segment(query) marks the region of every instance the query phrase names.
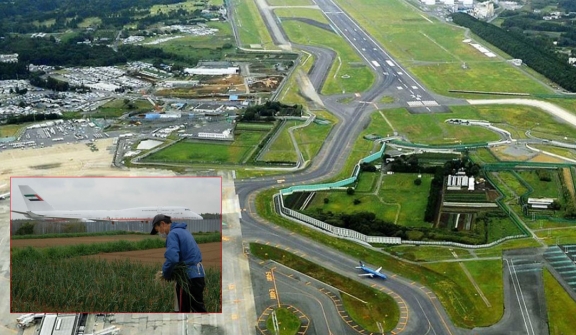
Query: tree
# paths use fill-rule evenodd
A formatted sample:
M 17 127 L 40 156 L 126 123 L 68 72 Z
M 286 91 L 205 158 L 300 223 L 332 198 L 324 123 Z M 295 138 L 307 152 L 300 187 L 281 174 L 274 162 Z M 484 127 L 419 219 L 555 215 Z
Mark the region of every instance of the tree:
M 418 178 L 414 180 L 414 185 L 419 186 L 423 183 L 422 182 L 421 178 Z
M 349 195 L 354 195 L 355 191 L 354 188 L 350 187 L 348 187 L 346 193 Z
M 354 199 L 353 203 L 355 204 L 353 205 L 357 205 L 361 203 L 361 200 L 359 199 Z

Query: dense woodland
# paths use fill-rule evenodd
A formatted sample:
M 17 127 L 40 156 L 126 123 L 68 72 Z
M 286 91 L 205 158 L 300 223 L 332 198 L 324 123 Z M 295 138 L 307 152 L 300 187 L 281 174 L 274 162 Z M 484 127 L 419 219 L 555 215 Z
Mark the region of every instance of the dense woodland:
M 31 75 L 28 69 L 28 64 L 70 67 L 123 65 L 127 62 L 147 59 L 168 63 L 178 62 L 190 66 L 195 66 L 199 60 L 191 56 L 181 56 L 169 53 L 157 48 L 129 45 L 123 45 L 118 48 L 118 53 L 108 46 L 92 46 L 84 44 L 57 42 L 52 38 L 8 37 L 0 41 L 0 53 L 19 53 L 19 63 L 0 63 L 0 79 L 30 79 Z
M 150 15 L 150 7 L 156 4 L 172 4 L 182 2 L 181 0 L 141 0 L 137 2 L 129 0 L 93 0 L 87 1 L 65 0 L 21 0 L 17 1 L 0 1 L 0 36 L 9 33 L 54 32 L 66 29 L 73 29 L 78 28 L 78 24 L 88 18 L 97 17 L 102 20 L 102 25 L 109 28 L 122 29 L 123 25 L 132 22 L 144 25 L 152 24 L 169 20 L 173 23 L 187 23 L 202 17 L 201 7 L 191 13 L 183 9 L 164 13 L 160 12 Z
M 300 117 L 302 112 L 302 106 L 297 104 L 295 105 L 289 105 L 276 101 L 268 101 L 261 105 L 250 106 L 243 111 L 242 115 L 240 120 L 244 122 L 265 121 L 274 121 L 276 116 L 295 116 Z
M 547 50 L 520 34 L 500 28 L 488 23 L 480 21 L 467 14 L 461 13 L 455 13 L 452 15 L 454 23 L 468 28 L 475 34 L 515 58 L 519 58 L 530 67 L 565 89 L 572 92 L 576 92 L 576 68 L 570 65 L 553 51 Z

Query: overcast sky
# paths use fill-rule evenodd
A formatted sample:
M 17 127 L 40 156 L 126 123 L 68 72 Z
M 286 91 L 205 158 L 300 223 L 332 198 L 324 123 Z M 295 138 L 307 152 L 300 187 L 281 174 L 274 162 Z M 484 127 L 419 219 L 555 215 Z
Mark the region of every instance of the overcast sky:
M 24 178 L 12 177 L 11 182 L 11 209 L 21 211 L 28 211 L 20 191 L 17 185 L 28 185 L 42 198 L 56 210 L 122 209 L 136 207 L 161 206 L 180 206 L 189 208 L 196 213 L 221 213 L 221 177 L 215 177 L 121 177 L 116 178 L 106 177 L 55 178 L 51 177 L 43 178 Z M 25 217 L 16 213 L 12 213 L 12 218 L 17 219 Z

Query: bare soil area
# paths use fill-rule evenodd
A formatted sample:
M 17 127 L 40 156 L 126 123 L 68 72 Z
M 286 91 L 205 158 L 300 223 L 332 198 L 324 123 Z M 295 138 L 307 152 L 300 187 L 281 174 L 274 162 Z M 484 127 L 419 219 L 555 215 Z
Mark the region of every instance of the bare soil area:
M 67 245 L 85 244 L 109 242 L 113 242 L 121 240 L 132 241 L 137 241 L 152 237 L 143 235 L 120 235 L 116 236 L 103 236 L 64 238 L 32 239 L 11 240 L 11 247 L 23 247 L 28 246 L 40 248 Z M 159 264 L 160 267 L 164 261 L 165 248 L 154 249 L 124 252 L 109 253 L 105 253 L 83 257 L 96 258 L 108 260 L 123 260 L 127 259 L 148 264 Z M 205 243 L 199 244 L 203 259 L 203 266 L 222 269 L 222 246 L 221 242 L 214 242 L 212 243 Z
M 24 247 L 29 246 L 37 248 L 50 247 L 65 245 L 90 244 L 95 243 L 114 242 L 122 240 L 130 241 L 130 242 L 143 240 L 149 238 L 161 238 L 159 237 L 154 237 L 150 235 L 114 235 L 112 236 L 94 236 L 80 237 L 58 238 L 32 239 L 21 239 L 11 240 L 11 247 Z
M 84 258 L 94 258 L 106 260 L 124 260 L 128 259 L 134 262 L 140 262 L 146 264 L 157 264 L 160 268 L 164 261 L 164 255 L 165 249 L 161 248 L 159 249 L 153 249 L 137 251 L 106 253 L 96 255 L 84 256 Z M 221 243 L 218 242 L 214 243 L 207 243 L 199 244 L 202 254 L 202 263 L 204 267 L 208 267 L 222 269 L 222 247 Z

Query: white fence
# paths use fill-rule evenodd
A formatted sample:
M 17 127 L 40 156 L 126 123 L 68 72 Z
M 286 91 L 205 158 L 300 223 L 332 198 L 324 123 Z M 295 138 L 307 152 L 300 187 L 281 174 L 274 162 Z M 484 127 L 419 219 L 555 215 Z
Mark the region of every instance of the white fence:
M 350 229 L 336 227 L 288 208 L 284 207 L 282 195 L 280 193 L 273 195 L 273 201 L 277 207 L 277 212 L 283 216 L 301 223 L 309 224 L 324 232 L 330 233 L 339 237 L 349 239 L 362 244 L 370 243 L 393 244 L 431 245 L 448 246 L 463 248 L 470 248 L 475 249 L 491 247 L 508 240 L 527 237 L 523 235 L 508 236 L 487 244 L 477 245 L 470 245 L 446 241 L 419 241 L 403 240 L 398 237 L 374 236 L 365 235 Z

